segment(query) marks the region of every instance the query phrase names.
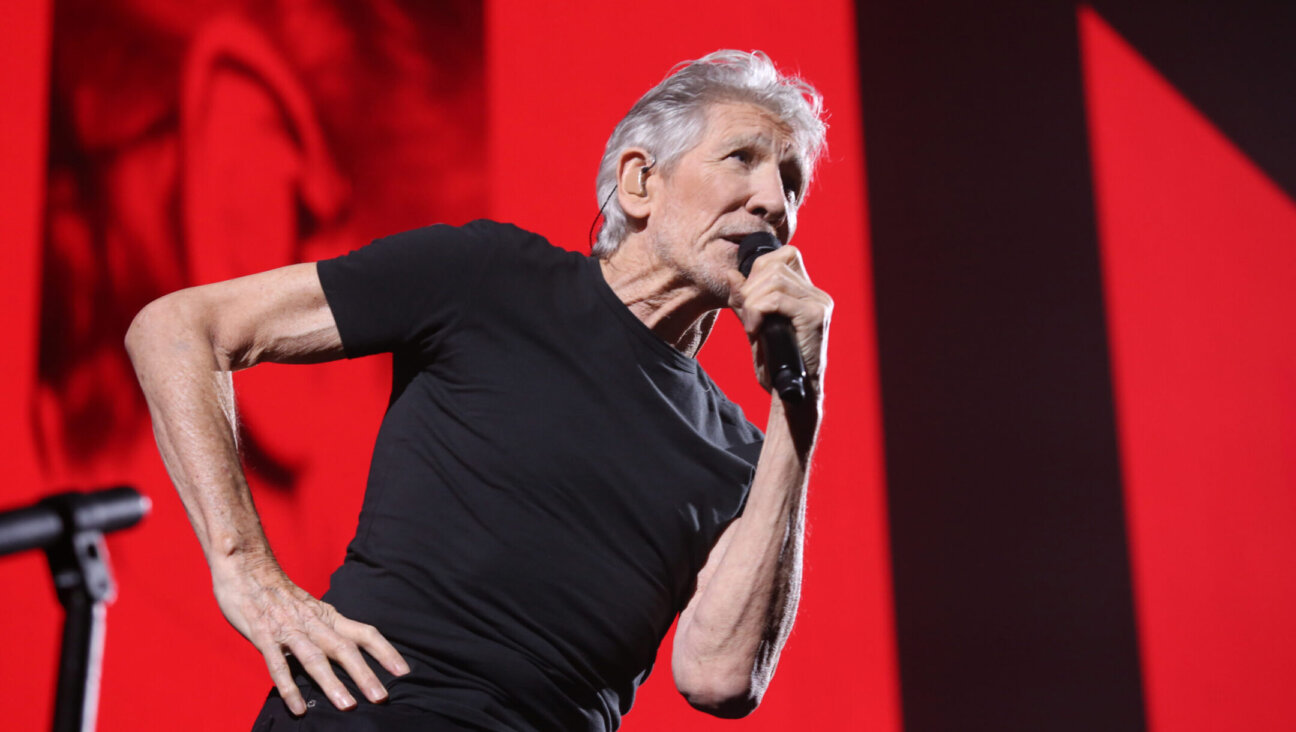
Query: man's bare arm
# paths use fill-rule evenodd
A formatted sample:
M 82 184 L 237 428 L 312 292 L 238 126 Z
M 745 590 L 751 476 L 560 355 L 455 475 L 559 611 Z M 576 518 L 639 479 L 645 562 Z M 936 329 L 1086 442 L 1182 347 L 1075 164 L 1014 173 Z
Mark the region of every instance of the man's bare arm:
M 258 518 L 238 456 L 232 372 L 261 362 L 308 363 L 342 358 L 342 342 L 313 264 L 299 264 L 221 283 L 179 291 L 151 303 L 138 314 L 126 335 L 126 345 L 149 406 L 159 451 L 185 507 L 211 569 L 215 596 L 228 621 L 263 653 L 272 678 L 292 713 L 301 715 L 307 710 L 285 660 L 285 651 L 291 651 L 338 708 L 351 708 L 356 703 L 331 670 L 330 659 L 344 668 L 370 701 L 383 701 L 387 693 L 359 652 L 364 649 L 395 675 L 409 672 L 398 652 L 373 627 L 351 621 L 291 582 L 274 559 Z
M 741 717 L 755 709 L 772 679 L 779 655 L 792 627 L 799 601 L 806 493 L 810 460 L 820 421 L 822 402 L 822 376 L 832 300 L 808 281 L 795 248 L 788 246 L 758 259 L 748 280 L 733 276 L 734 306 L 754 344 L 763 315 L 777 311 L 793 320 L 812 389 L 805 400 L 791 407 L 774 396 L 764 442 L 743 515 L 730 524 L 719 537 L 697 579 L 695 593 L 679 618 L 672 656 L 672 670 L 677 687 L 693 706 L 721 717 Z M 768 390 L 768 378 L 757 353 L 757 373 Z

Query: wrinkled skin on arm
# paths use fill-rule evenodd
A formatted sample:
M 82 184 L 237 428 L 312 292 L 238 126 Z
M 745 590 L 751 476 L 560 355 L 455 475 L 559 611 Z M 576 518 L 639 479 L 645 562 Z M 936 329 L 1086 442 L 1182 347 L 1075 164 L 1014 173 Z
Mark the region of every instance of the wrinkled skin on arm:
M 239 460 L 232 372 L 261 362 L 312 363 L 343 357 L 341 338 L 329 309 L 314 264 L 299 264 L 211 285 L 182 290 L 152 302 L 135 317 L 125 343 L 147 401 L 159 450 L 200 542 L 212 573 L 214 594 L 227 620 L 262 653 L 271 677 L 291 712 L 304 715 L 306 706 L 291 675 L 285 654 L 291 652 L 338 709 L 350 709 L 358 704 L 330 667 L 330 660 L 343 668 L 371 702 L 385 701 L 387 693 L 360 652 L 365 651 L 396 676 L 408 673 L 408 665 L 376 628 L 349 619 L 291 582 L 275 560 L 263 531 Z
M 760 325 L 765 315 L 778 312 L 792 320 L 809 379 L 807 399 L 791 405 L 773 396 L 765 439 L 743 515 L 730 524 L 717 540 L 697 578 L 695 593 L 679 618 L 672 657 L 672 671 L 678 689 L 694 707 L 721 717 L 742 717 L 756 708 L 771 681 L 783 646 L 790 634 L 799 601 L 806 493 L 810 460 L 821 417 L 828 331 L 833 299 L 810 282 L 797 249 L 789 245 L 756 259 L 749 279 L 732 271 L 730 306 L 742 323 L 752 345 L 756 376 L 767 391 L 771 388 L 759 344 Z

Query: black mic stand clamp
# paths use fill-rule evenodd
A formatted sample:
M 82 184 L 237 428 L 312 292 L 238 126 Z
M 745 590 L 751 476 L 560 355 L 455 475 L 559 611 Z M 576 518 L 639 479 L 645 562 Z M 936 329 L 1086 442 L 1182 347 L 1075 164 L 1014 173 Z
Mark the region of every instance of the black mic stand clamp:
M 53 728 L 54 732 L 92 732 L 95 727 L 106 618 L 106 605 L 115 598 L 116 591 L 103 534 L 99 530 L 73 531 L 65 532 L 61 540 L 45 549 L 58 598 L 65 611 Z M 48 500 L 52 507 L 56 507 L 58 498 Z

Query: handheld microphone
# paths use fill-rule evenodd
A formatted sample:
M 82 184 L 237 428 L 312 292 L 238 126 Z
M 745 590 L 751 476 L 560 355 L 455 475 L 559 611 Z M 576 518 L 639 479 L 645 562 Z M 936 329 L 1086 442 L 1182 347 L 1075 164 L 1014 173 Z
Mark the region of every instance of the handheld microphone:
M 759 336 L 767 370 L 775 390 L 785 402 L 796 402 L 805 398 L 806 371 L 792 323 L 786 316 L 775 313 L 766 315 L 761 323 Z M 756 258 L 782 246 L 782 242 L 768 232 L 755 232 L 743 238 L 738 247 L 738 268 L 744 277 L 748 277 Z

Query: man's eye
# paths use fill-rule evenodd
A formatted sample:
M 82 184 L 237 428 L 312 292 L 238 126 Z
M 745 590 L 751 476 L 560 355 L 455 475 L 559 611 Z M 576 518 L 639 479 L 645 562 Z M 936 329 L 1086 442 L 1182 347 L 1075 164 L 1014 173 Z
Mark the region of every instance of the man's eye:
M 735 150 L 728 155 L 728 158 L 735 159 L 744 164 L 747 164 L 751 162 L 752 156 L 750 152 L 746 150 Z

